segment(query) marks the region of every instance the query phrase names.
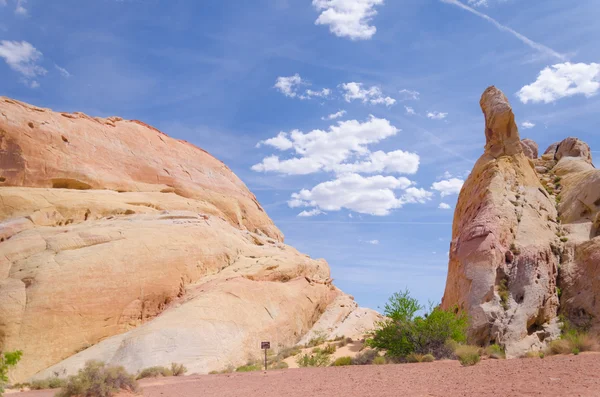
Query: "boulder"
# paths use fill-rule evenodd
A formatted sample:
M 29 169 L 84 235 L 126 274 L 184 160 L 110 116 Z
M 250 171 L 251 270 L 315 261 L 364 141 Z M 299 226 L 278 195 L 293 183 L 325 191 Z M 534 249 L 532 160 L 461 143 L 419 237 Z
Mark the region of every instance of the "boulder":
M 525 156 L 531 159 L 537 159 L 538 157 L 538 146 L 536 142 L 530 139 L 522 139 L 521 143 Z

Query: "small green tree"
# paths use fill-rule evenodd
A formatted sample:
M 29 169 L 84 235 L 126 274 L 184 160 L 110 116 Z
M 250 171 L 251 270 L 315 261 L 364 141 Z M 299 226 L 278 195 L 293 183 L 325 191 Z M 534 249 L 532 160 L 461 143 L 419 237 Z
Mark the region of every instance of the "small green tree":
M 14 367 L 18 363 L 22 356 L 22 351 L 15 351 L 13 352 L 8 352 L 4 353 L 0 352 L 0 396 L 2 396 L 4 392 L 4 387 L 8 381 L 8 372 L 10 368 Z
M 431 354 L 438 358 L 442 358 L 451 354 L 446 346 L 446 340 L 452 340 L 461 343 L 466 341 L 466 332 L 468 325 L 468 318 L 464 313 L 453 310 L 449 311 L 430 305 L 429 312 L 423 316 L 415 316 L 419 312 L 425 308 L 414 298 L 410 297 L 409 290 L 399 293 L 394 293 L 384 308 L 384 313 L 387 319 L 379 323 L 371 338 L 367 340 L 367 344 L 376 349 L 385 350 L 387 355 L 394 359 L 405 360 L 410 353 L 423 354 Z

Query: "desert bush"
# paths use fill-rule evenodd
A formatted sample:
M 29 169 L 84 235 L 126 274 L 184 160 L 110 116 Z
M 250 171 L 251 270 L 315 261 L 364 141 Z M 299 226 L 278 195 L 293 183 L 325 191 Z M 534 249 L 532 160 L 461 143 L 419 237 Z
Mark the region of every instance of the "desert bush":
M 64 387 L 67 383 L 65 379 L 63 379 L 56 377 L 51 377 L 45 379 L 35 380 L 30 383 L 30 389 L 34 390 L 55 389 Z
M 466 341 L 466 332 L 468 325 L 468 317 L 462 312 L 442 309 L 431 305 L 428 313 L 423 316 L 416 316 L 416 313 L 424 309 L 417 300 L 411 297 L 409 290 L 399 293 L 395 293 L 384 307 L 384 314 L 388 319 L 377 324 L 377 328 L 367 341 L 367 345 L 373 348 L 386 351 L 388 356 L 395 360 L 402 359 L 412 353 L 421 354 L 431 354 L 438 358 L 443 358 L 452 353 L 445 346 L 447 340 L 453 340 L 461 343 Z
M 387 361 L 385 357 L 381 356 L 378 356 L 374 358 L 372 364 L 375 365 L 383 365 L 387 364 Z
M 133 392 L 137 392 L 138 386 L 134 376 L 127 373 L 123 367 L 119 366 L 106 366 L 103 362 L 97 361 L 88 361 L 83 369 L 80 370 L 77 375 L 69 377 L 67 383 L 61 391 L 55 397 L 70 397 L 74 396 L 83 397 L 110 397 L 122 390 L 127 390 Z
M 300 347 L 294 346 L 290 347 L 282 348 L 279 352 L 275 357 L 273 361 L 275 362 L 280 361 L 292 356 L 295 356 L 301 353 L 301 351 Z
M 374 359 L 378 356 L 378 352 L 372 349 L 368 349 L 361 352 L 360 352 L 353 358 L 352 363 L 354 365 L 369 365 L 373 363 Z
M 551 355 L 562 354 L 568 354 L 571 352 L 572 348 L 571 344 L 568 340 L 564 339 L 559 339 L 557 340 L 551 341 L 548 345 L 547 349 L 547 353 Z
M 171 365 L 171 372 L 173 376 L 183 376 L 187 371 L 187 369 L 183 364 L 173 363 Z
M 139 374 L 137 375 L 137 379 L 151 378 L 162 377 L 166 377 L 173 376 L 173 372 L 168 368 L 160 366 L 155 366 L 153 367 L 149 367 L 141 370 Z
M 246 365 L 239 367 L 236 370 L 236 372 L 248 372 L 261 371 L 263 368 L 260 364 L 256 363 L 247 363 Z
M 300 356 L 296 359 L 296 363 L 297 363 L 299 367 L 325 367 L 329 365 L 331 361 L 330 356 L 319 352 L 319 353 L 308 355 L 310 354 L 305 354 Z
M 22 351 L 7 352 L 5 353 L 0 351 L 0 396 L 2 396 L 4 392 L 4 388 L 8 381 L 8 373 L 9 369 L 14 367 L 20 360 L 22 356 Z
M 423 361 L 423 359 L 424 355 L 415 353 L 412 353 L 406 356 L 406 361 L 410 363 L 419 363 Z
M 317 331 L 312 339 L 310 339 L 306 346 L 307 347 L 314 347 L 322 344 L 326 342 L 327 336 L 325 332 L 323 331 Z
M 496 344 L 495 344 L 488 346 L 485 350 L 485 354 L 489 357 L 493 359 L 505 359 L 505 353 L 504 349 L 500 346 Z
M 435 357 L 431 354 L 427 354 L 423 356 L 423 358 L 422 362 L 433 362 L 435 361 Z
M 600 345 L 597 339 L 584 332 L 576 332 L 574 333 L 570 333 L 564 336 L 564 339 L 568 341 L 571 345 L 572 349 L 577 349 L 581 352 L 592 351 L 600 351 Z
M 575 355 L 578 355 L 580 353 L 580 349 L 576 347 L 574 347 L 571 352 Z
M 332 365 L 333 366 L 347 366 L 352 365 L 352 358 L 348 356 L 344 356 L 346 357 L 340 357 L 335 360 Z
M 476 346 L 464 345 L 460 345 L 455 352 L 458 359 L 463 366 L 471 366 L 477 364 L 480 360 L 480 348 Z
M 277 363 L 269 367 L 269 369 L 285 369 L 289 368 L 289 366 L 286 362 L 280 361 L 282 362 L 277 362 Z
M 344 340 L 345 338 L 345 336 L 343 335 L 339 336 L 338 336 L 333 339 L 334 342 L 338 342 Z
M 330 354 L 328 355 L 335 353 L 336 349 L 337 349 L 335 345 L 334 344 L 330 344 L 323 348 L 322 351 L 325 354 Z
M 317 347 L 313 348 L 311 352 L 315 354 L 317 354 L 322 352 L 321 348 Z

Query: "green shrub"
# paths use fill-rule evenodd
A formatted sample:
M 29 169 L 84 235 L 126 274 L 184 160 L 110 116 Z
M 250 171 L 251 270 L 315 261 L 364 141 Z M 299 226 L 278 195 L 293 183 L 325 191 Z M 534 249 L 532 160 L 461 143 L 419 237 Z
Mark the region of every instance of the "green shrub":
M 367 340 L 367 345 L 373 348 L 386 351 L 388 356 L 395 360 L 403 359 L 411 353 L 422 354 L 431 354 L 438 358 L 443 358 L 452 354 L 445 345 L 449 339 L 459 342 L 465 342 L 468 319 L 464 313 L 457 310 L 444 310 L 438 307 L 429 307 L 429 313 L 422 316 L 416 316 L 417 312 L 423 309 L 416 299 L 411 297 L 407 290 L 401 293 L 394 294 L 389 300 L 384 309 L 384 314 L 388 319 L 377 324 L 377 329 L 372 333 L 371 338 Z
M 289 368 L 289 366 L 286 362 L 280 361 L 282 362 L 277 362 L 277 363 L 269 367 L 269 369 L 276 369 L 274 370 L 281 369 L 285 369 Z
M 571 352 L 575 355 L 578 355 L 580 353 L 580 349 L 576 347 L 574 347 Z
M 509 302 L 510 292 L 508 286 L 508 280 L 504 277 L 500 282 L 498 288 L 498 294 L 500 298 L 501 304 L 504 310 L 508 310 L 509 308 Z M 511 247 L 511 252 L 512 250 L 512 245 Z
M 359 353 L 353 358 L 352 363 L 354 365 L 368 365 L 372 364 L 375 358 L 378 357 L 378 353 L 376 350 L 368 349 Z
M 505 353 L 504 349 L 500 346 L 496 344 L 495 344 L 488 346 L 485 350 L 485 354 L 489 357 L 493 359 L 505 359 Z
M 325 367 L 329 365 L 331 361 L 330 356 L 319 352 L 319 353 L 308 355 L 310 354 L 305 354 L 300 356 L 296 359 L 296 363 L 297 363 L 299 367 Z
M 317 331 L 312 339 L 310 339 L 306 346 L 307 347 L 314 347 L 322 344 L 326 342 L 327 336 L 325 332 L 323 331 Z
M 155 366 L 153 367 L 149 367 L 141 370 L 136 379 L 152 378 L 161 377 L 166 377 L 173 376 L 173 372 L 168 368 L 160 366 Z
M 317 354 L 322 352 L 321 348 L 317 347 L 313 348 L 311 352 L 315 354 Z
M 551 341 L 548 345 L 547 349 L 547 353 L 551 355 L 564 354 L 568 354 L 571 352 L 572 348 L 571 343 L 567 340 L 563 339 L 559 339 L 557 340 Z
M 423 362 L 423 359 L 424 355 L 415 353 L 412 353 L 406 356 L 406 361 L 410 363 L 418 363 Z
M 8 373 L 9 369 L 14 367 L 20 360 L 22 356 L 22 352 L 20 351 L 8 352 L 4 353 L 0 351 L 0 396 L 2 396 L 4 392 L 4 387 L 8 381 Z
M 77 375 L 69 377 L 66 385 L 60 392 L 56 394 L 56 397 L 70 397 L 74 396 L 83 397 L 110 397 L 122 390 L 127 390 L 135 393 L 138 389 L 137 383 L 134 376 L 127 373 L 123 367 L 119 366 L 107 366 L 103 363 L 98 361 L 88 361 L 83 369 L 80 370 Z
M 381 356 L 378 356 L 374 358 L 372 364 L 375 365 L 383 365 L 387 364 L 387 361 L 385 357 Z
M 346 357 L 340 357 L 336 359 L 332 365 L 333 366 L 347 366 L 352 365 L 352 358 L 348 356 L 344 356 Z
M 330 354 L 328 355 L 335 353 L 336 349 L 336 347 L 334 344 L 330 344 L 323 348 L 322 351 L 325 354 Z
M 51 377 L 45 379 L 35 380 L 30 383 L 30 389 L 35 390 L 55 389 L 64 387 L 67 383 L 65 379 L 63 379 L 56 377 Z
M 471 366 L 477 364 L 480 360 L 480 348 L 476 346 L 464 345 L 458 347 L 455 353 L 458 358 L 459 362 L 464 366 Z
M 171 365 L 171 372 L 173 376 L 183 376 L 187 371 L 187 369 L 183 364 L 173 363 Z
M 260 364 L 256 363 L 247 363 L 246 365 L 239 367 L 236 370 L 236 372 L 248 372 L 261 371 L 263 368 Z
M 300 347 L 294 346 L 292 347 L 287 347 L 280 350 L 273 361 L 278 362 L 276 361 L 281 361 L 289 357 L 294 356 L 295 356 L 301 353 L 301 351 Z
M 423 358 L 422 362 L 433 362 L 435 361 L 435 357 L 431 354 L 427 354 L 423 356 Z

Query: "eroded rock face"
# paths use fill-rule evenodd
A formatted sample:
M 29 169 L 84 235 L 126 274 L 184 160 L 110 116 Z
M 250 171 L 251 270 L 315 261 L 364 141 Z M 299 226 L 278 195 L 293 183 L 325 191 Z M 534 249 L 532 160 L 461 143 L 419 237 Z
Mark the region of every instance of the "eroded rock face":
M 349 298 L 332 285 L 326 261 L 314 260 L 282 243 L 283 237 L 252 194 L 224 164 L 190 144 L 172 138 L 142 123 L 115 118 L 95 119 L 82 114 L 63 114 L 0 98 L 0 321 L 0 350 L 24 350 L 23 358 L 11 379 L 20 382 L 40 372 L 37 377 L 74 374 L 87 359 L 99 359 L 121 365 L 134 372 L 145 367 L 179 362 L 199 374 L 243 364 L 259 352 L 259 340 L 272 340 L 274 348 L 293 345 L 312 329 L 323 313 L 339 307 L 333 302 Z M 354 302 L 347 315 L 363 313 Z
M 454 218 L 448 277 L 442 306 L 446 308 L 458 307 L 468 311 L 471 318 L 470 338 L 481 344 L 498 343 L 505 345 L 508 355 L 514 356 L 533 347 L 541 347 L 545 339 L 550 338 L 558 331 L 555 322 L 558 306 L 556 283 L 559 261 L 550 244 L 556 240 L 557 224 L 548 220 L 558 217 L 554 201 L 541 185 L 531 160 L 525 156 L 512 110 L 505 96 L 496 87 L 490 87 L 482 94 L 481 105 L 485 118 L 486 150 L 475 166 L 460 194 Z

